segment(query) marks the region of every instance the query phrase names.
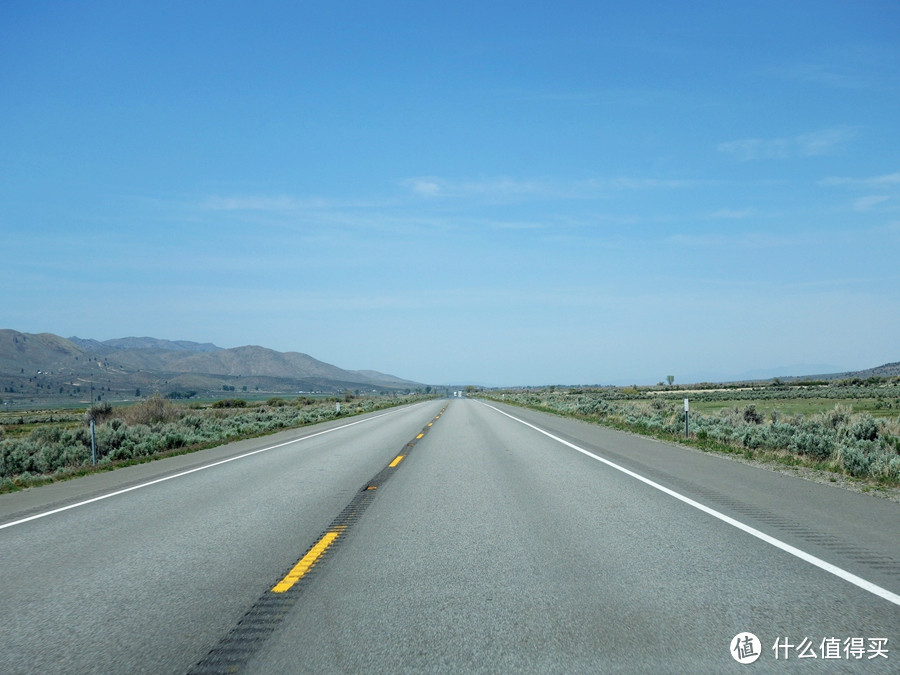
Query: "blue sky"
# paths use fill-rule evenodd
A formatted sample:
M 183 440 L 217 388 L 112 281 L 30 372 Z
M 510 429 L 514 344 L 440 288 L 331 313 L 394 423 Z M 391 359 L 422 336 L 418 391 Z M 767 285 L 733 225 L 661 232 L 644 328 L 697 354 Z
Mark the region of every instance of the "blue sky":
M 621 384 L 722 379 L 782 366 L 853 370 L 900 360 L 900 10 L 895 2 L 364 2 L 10 2 L 0 4 L 0 196 L 2 328 L 102 339 L 135 335 L 299 351 L 346 368 L 375 369 L 427 383 L 532 384 Z

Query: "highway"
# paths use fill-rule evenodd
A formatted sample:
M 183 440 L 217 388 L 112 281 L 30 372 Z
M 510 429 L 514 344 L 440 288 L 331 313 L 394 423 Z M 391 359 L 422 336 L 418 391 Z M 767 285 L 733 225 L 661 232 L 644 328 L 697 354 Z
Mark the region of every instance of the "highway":
M 516 407 L 468 399 L 445 399 L 336 421 L 0 497 L 0 673 L 574 672 L 900 672 L 900 504 L 601 427 Z M 732 657 L 732 639 L 746 631 L 759 637 L 758 661 L 745 666 Z

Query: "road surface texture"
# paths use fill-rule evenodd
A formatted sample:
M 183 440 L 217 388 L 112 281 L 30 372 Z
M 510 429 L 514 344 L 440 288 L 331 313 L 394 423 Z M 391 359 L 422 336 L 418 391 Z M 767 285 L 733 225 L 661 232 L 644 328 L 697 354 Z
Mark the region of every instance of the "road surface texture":
M 900 672 L 900 504 L 580 422 L 494 403 L 454 398 L 338 421 L 0 497 L 0 673 L 579 672 Z

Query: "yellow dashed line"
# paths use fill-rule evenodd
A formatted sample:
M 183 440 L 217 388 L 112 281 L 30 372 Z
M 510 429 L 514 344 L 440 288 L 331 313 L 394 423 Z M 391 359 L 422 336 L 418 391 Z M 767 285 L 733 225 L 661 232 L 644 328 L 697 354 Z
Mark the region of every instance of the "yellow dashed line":
M 335 527 L 322 536 L 318 542 L 304 555 L 284 578 L 270 590 L 275 593 L 284 593 L 290 589 L 311 570 L 319 559 L 346 529 L 346 525 L 335 526 Z M 407 455 L 399 455 L 389 464 L 389 468 L 396 468 Z M 416 436 L 416 440 L 423 439 L 427 428 Z M 377 490 L 377 485 L 368 485 L 365 490 Z M 433 420 L 439 419 L 442 414 L 438 414 Z M 431 427 L 434 421 L 428 423 L 427 427 Z M 413 443 L 408 443 L 407 447 L 412 447 Z
M 340 526 L 325 534 L 295 566 L 284 579 L 271 589 L 273 593 L 283 593 L 287 591 L 312 569 L 318 559 L 331 545 L 346 528 L 345 526 Z

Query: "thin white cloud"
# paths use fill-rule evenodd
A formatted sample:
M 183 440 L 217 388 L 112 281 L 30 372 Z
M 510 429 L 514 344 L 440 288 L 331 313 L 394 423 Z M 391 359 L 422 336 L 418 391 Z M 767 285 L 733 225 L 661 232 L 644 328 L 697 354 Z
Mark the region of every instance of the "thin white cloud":
M 774 232 L 735 230 L 730 232 L 676 233 L 664 238 L 670 244 L 691 247 L 725 248 L 730 250 L 743 249 L 778 248 L 788 247 L 806 250 L 827 245 L 844 248 L 858 244 L 861 237 L 877 238 L 900 234 L 900 221 L 889 224 L 860 229 L 856 228 L 850 229 L 783 231 Z
M 854 204 L 854 209 L 858 211 L 865 211 L 869 210 L 878 204 L 888 201 L 890 197 L 883 195 L 871 195 L 863 197 L 856 200 Z
M 838 151 L 857 135 L 857 129 L 847 126 L 839 126 L 790 137 L 766 139 L 762 138 L 750 138 L 724 142 L 717 146 L 719 151 L 731 155 L 740 161 L 746 161 L 768 159 L 785 159 L 795 157 L 809 157 L 826 155 Z
M 727 219 L 731 220 L 738 219 L 743 219 L 749 217 L 753 212 L 749 209 L 736 210 L 732 209 L 721 209 L 710 214 L 707 218 L 716 220 L 723 219 Z
M 808 64 L 797 64 L 776 70 L 781 74 L 791 79 L 822 85 L 833 88 L 846 89 L 861 89 L 869 87 L 870 83 L 867 78 L 861 75 L 856 71 L 843 66 L 839 66 L 807 63 Z
M 661 189 L 673 189 L 692 188 L 697 186 L 702 182 L 690 179 L 669 179 L 620 177 L 609 181 L 608 185 L 614 189 L 621 190 Z
M 805 243 L 807 238 L 802 235 L 790 236 L 761 232 L 741 232 L 733 234 L 709 233 L 696 235 L 690 234 L 677 234 L 670 236 L 667 240 L 672 244 L 690 247 L 702 247 L 736 249 L 757 249 L 791 247 Z
M 516 221 L 505 221 L 497 220 L 495 221 L 488 221 L 487 226 L 497 230 L 520 231 L 530 231 L 546 229 L 547 225 L 538 222 Z
M 498 94 L 522 103 L 543 103 L 586 106 L 614 105 L 618 107 L 655 105 L 683 96 L 676 90 L 661 88 L 632 88 L 570 89 L 533 89 L 511 88 L 498 90 Z
M 594 199 L 625 191 L 689 189 L 714 184 L 712 180 L 631 177 L 627 176 L 599 179 L 595 178 L 562 182 L 530 179 L 495 178 L 482 180 L 463 180 L 457 181 L 431 176 L 410 178 L 401 182 L 402 186 L 417 197 L 430 198 L 477 198 L 482 200 L 505 201 L 524 199 Z
M 847 126 L 841 126 L 801 135 L 796 138 L 796 145 L 801 155 L 816 156 L 825 155 L 839 149 L 853 139 L 857 134 L 857 130 Z
M 828 186 L 858 186 L 866 188 L 872 188 L 882 186 L 900 186 L 900 172 L 871 177 L 858 178 L 848 177 L 831 177 L 821 180 L 820 184 Z
M 771 69 L 776 75 L 803 83 L 818 85 L 833 89 L 851 90 L 896 88 L 896 50 L 892 44 L 873 41 L 866 43 L 849 43 L 844 45 L 836 44 L 823 51 L 824 59 L 816 62 L 798 62 Z
M 878 205 L 889 201 L 900 192 L 900 172 L 860 178 L 850 177 L 830 177 L 822 180 L 818 183 L 823 186 L 846 188 L 858 193 L 864 191 L 878 192 L 873 194 L 863 194 L 857 197 L 853 204 L 854 211 L 863 212 L 870 211 Z
M 470 197 L 475 196 L 490 199 L 507 199 L 511 197 L 518 197 L 540 195 L 546 195 L 553 192 L 550 186 L 542 182 L 530 180 L 519 180 L 508 178 L 499 178 L 482 180 L 456 181 L 430 176 L 412 178 L 402 181 L 402 185 L 416 195 L 429 198 L 440 197 Z
M 319 211 L 336 211 L 341 209 L 380 208 L 392 204 L 386 200 L 334 200 L 318 197 L 304 197 L 300 198 L 287 195 L 212 195 L 203 200 L 199 206 L 202 211 L 235 212 L 252 212 L 278 214 Z
M 203 210 L 220 211 L 251 211 L 282 212 L 296 210 L 299 206 L 299 202 L 294 198 L 287 196 L 249 195 L 251 196 L 213 196 L 206 199 L 202 204 Z
M 891 235 L 900 236 L 900 221 L 895 221 L 883 226 L 874 229 L 873 232 L 877 235 Z
M 789 142 L 785 139 L 773 139 L 769 140 L 752 138 L 720 143 L 717 147 L 719 151 L 733 156 L 742 161 L 762 159 L 777 159 L 786 158 L 789 153 Z
M 416 178 L 404 182 L 404 184 L 412 190 L 416 194 L 427 197 L 431 197 L 440 196 L 441 192 L 441 186 L 439 181 L 434 179 Z
M 536 181 L 525 181 L 506 178 L 500 178 L 491 180 L 466 182 L 458 184 L 457 189 L 464 195 L 482 195 L 490 197 L 512 197 L 542 195 L 546 194 L 550 191 L 546 185 Z

